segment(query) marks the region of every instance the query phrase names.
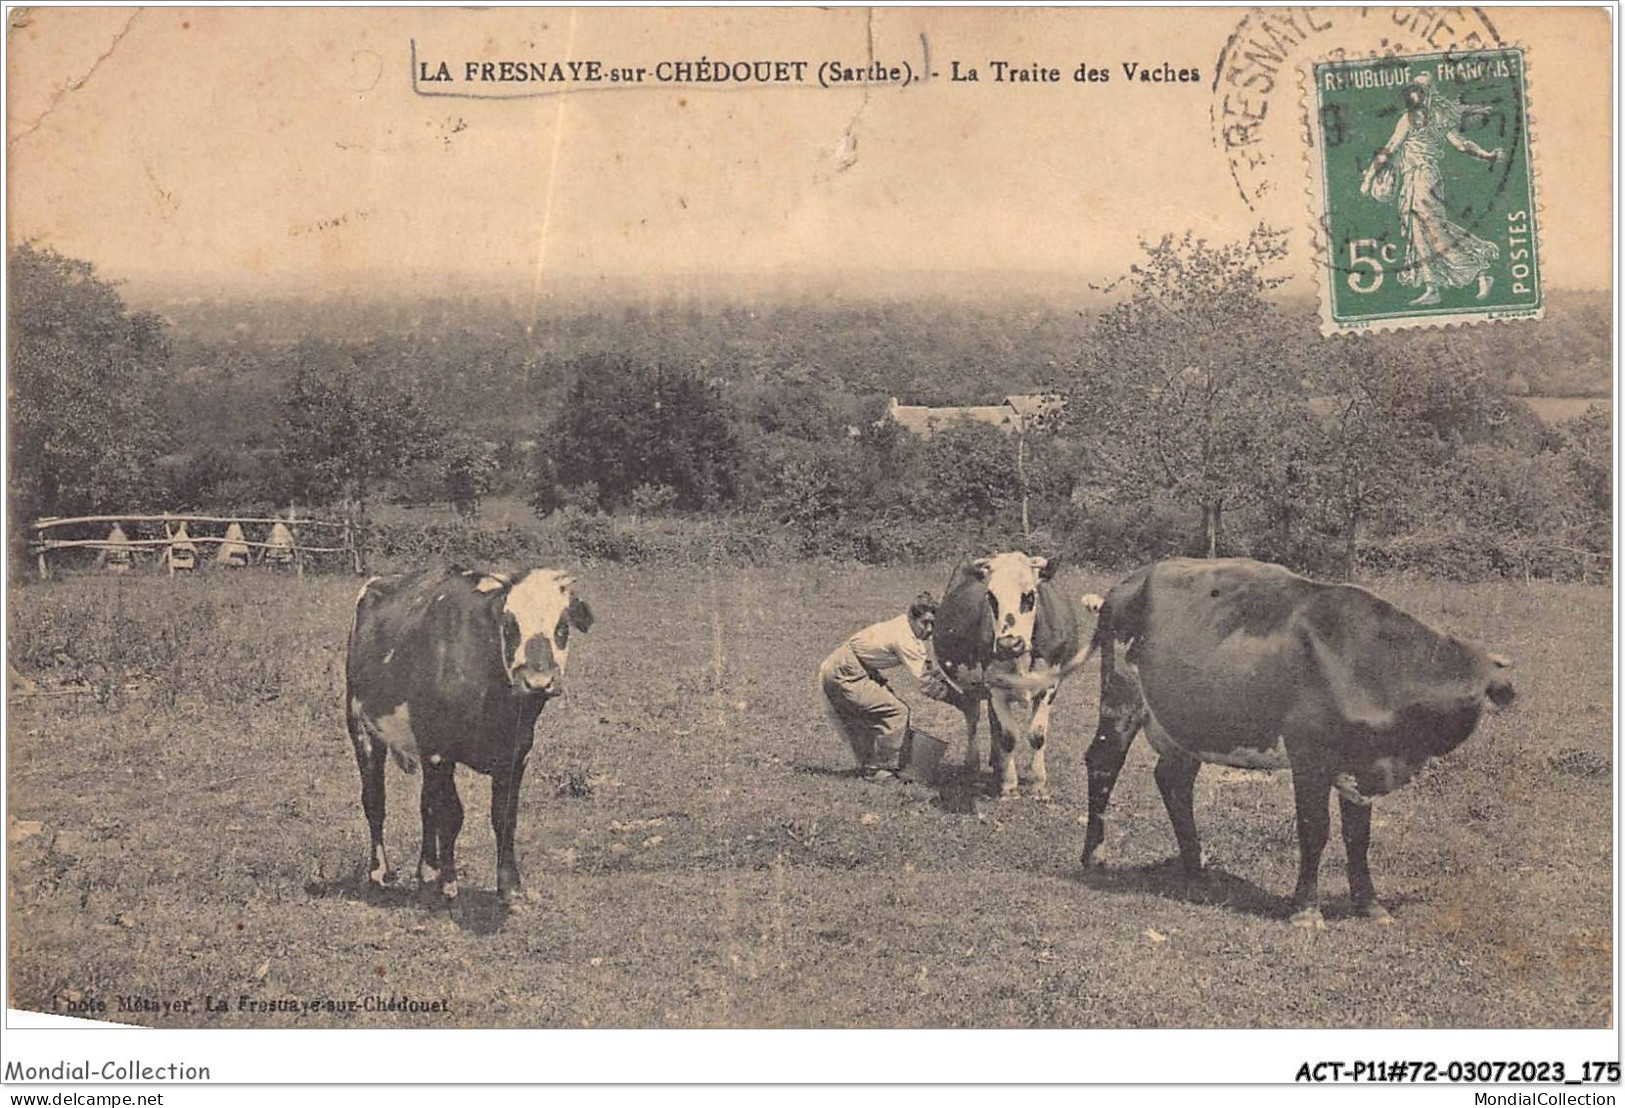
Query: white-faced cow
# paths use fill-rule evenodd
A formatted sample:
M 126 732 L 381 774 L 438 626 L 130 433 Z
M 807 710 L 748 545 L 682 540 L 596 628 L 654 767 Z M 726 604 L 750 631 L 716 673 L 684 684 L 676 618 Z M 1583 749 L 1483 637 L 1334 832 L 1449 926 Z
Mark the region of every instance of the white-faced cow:
M 1000 796 L 1013 797 L 1020 792 L 1014 753 L 1018 740 L 1025 739 L 1033 750 L 1029 790 L 1035 798 L 1048 799 L 1044 745 L 1047 738 L 1050 709 L 1066 668 L 1083 652 L 1081 607 L 1098 607 L 1099 598 L 1085 597 L 1082 604 L 1054 584 L 1055 562 L 1017 552 L 1007 552 L 961 564 L 952 575 L 939 610 L 933 645 L 938 664 L 964 694 L 953 699 L 965 716 L 967 736 L 966 767 L 980 769 L 977 731 L 982 699 L 987 699 L 991 763 L 1000 776 Z
M 1159 757 L 1154 775 L 1170 817 L 1185 870 L 1198 875 L 1204 865 L 1193 816 L 1193 786 L 1202 762 L 1249 768 L 1292 768 L 1300 854 L 1291 922 L 1311 929 L 1324 926 L 1318 906 L 1318 870 L 1329 832 L 1329 794 L 1338 792 L 1351 898 L 1359 913 L 1386 924 L 1392 918 L 1378 902 L 1368 867 L 1372 799 L 1404 785 L 1429 761 L 1454 749 L 1470 736 L 1487 702 L 1503 707 L 1515 697 L 1505 660 L 1435 630 L 1361 587 L 1313 582 L 1277 566 L 1242 559 L 1166 561 L 1143 568 L 1112 589 L 1104 602 L 1092 647 L 1102 652 L 1101 715 L 1088 755 L 1089 809 L 1083 861 L 1087 865 L 1104 838 L 1104 814 L 1131 741 L 1142 726 Z
M 414 574 L 374 578 L 362 587 L 347 656 L 347 722 L 362 780 L 362 802 L 371 837 L 370 880 L 379 887 L 392 877 L 382 839 L 385 815 L 385 760 L 392 757 L 404 772 L 423 771 L 420 804 L 423 834 L 419 878 L 425 886 L 438 881 L 445 899 L 453 902 L 458 894 L 454 847 L 464 817 L 454 778 L 457 763 L 491 777 L 491 822 L 496 835 L 498 892 L 510 904 L 521 888 L 513 844 L 520 785 L 537 718 L 548 699 L 560 694 L 571 629 L 586 631 L 594 620 L 586 603 L 571 593 L 572 577 L 539 568 L 511 578 L 437 565 Z

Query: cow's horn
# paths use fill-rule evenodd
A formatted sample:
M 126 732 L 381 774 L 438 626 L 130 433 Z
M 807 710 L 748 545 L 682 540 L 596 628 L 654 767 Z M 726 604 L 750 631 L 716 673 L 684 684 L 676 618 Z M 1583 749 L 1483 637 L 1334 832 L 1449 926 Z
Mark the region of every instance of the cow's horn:
M 1510 658 L 1502 654 L 1496 653 L 1491 653 L 1488 658 L 1494 665 L 1500 668 L 1511 668 L 1514 664 Z

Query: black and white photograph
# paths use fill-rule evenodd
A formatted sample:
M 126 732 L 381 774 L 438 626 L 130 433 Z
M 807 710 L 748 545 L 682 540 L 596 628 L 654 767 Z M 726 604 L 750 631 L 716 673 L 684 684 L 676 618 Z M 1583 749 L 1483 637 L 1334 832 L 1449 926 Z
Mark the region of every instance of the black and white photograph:
M 1617 1088 L 1614 494 L 1616 17 L 1604 7 L 414 8 L 10 7 L 6 32 L 5 1079 L 7 1087 L 378 1081 L 1292 1082 Z M 541 1031 L 485 1069 L 400 1032 Z M 754 1030 L 885 1032 L 827 1048 L 730 1059 Z M 562 1031 L 667 1031 L 638 1062 L 574 1053 Z M 945 1031 L 1071 1031 L 1064 1051 L 1023 1039 L 888 1036 Z M 90 1039 L 119 1024 L 165 1033 Z

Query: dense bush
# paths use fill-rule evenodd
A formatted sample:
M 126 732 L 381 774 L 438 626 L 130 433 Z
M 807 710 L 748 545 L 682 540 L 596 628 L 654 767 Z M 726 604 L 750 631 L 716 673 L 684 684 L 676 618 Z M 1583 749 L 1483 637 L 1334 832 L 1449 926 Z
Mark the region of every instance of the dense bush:
M 568 487 L 596 482 L 603 507 L 616 507 L 629 503 L 634 491 L 643 486 L 666 486 L 673 490 L 673 504 L 684 509 L 713 509 L 733 501 L 740 455 L 730 406 L 717 384 L 691 369 L 618 357 L 585 359 L 576 372 L 563 407 L 543 436 L 550 463 L 543 479 Z
M 373 525 L 366 529 L 363 542 L 369 566 L 390 569 L 419 564 L 436 558 L 483 568 L 500 568 L 544 564 L 558 560 L 567 553 L 567 548 L 557 530 L 508 528 L 497 530 L 449 524 Z

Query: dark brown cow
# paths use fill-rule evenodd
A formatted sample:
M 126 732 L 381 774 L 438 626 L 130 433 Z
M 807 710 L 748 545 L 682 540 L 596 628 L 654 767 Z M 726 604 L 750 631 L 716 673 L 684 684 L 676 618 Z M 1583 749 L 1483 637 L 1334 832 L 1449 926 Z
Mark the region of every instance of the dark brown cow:
M 1025 738 L 1033 750 L 1029 791 L 1037 799 L 1048 799 L 1045 751 L 1050 709 L 1067 668 L 1083 653 L 1082 608 L 1099 606 L 1099 597 L 1084 597 L 1082 603 L 1061 591 L 1052 580 L 1056 565 L 1045 558 L 1009 552 L 964 563 L 955 569 L 939 608 L 933 646 L 938 664 L 962 692 L 954 701 L 965 715 L 967 735 L 966 767 L 980 769 L 977 731 L 982 699 L 988 700 L 989 760 L 1001 777 L 1001 797 L 1018 796 L 1019 780 L 1014 754 L 1018 740 Z
M 1203 861 L 1193 815 L 1193 784 L 1203 761 L 1250 768 L 1292 768 L 1301 860 L 1291 920 L 1302 927 L 1323 927 L 1318 904 L 1318 869 L 1329 831 L 1328 794 L 1338 791 L 1351 897 L 1358 911 L 1384 923 L 1392 920 L 1378 902 L 1367 863 L 1372 800 L 1405 784 L 1430 760 L 1453 750 L 1470 736 L 1487 702 L 1503 707 L 1514 698 L 1505 660 L 1433 629 L 1361 587 L 1313 582 L 1277 566 L 1241 559 L 1206 561 L 1181 559 L 1146 566 L 1109 591 L 1091 648 L 1102 651 L 1101 716 L 1089 752 L 1089 814 L 1083 860 L 1087 865 L 1104 838 L 1104 814 L 1131 741 L 1143 726 L 1160 757 L 1155 772 L 1187 872 L 1200 873 Z
M 594 621 L 589 607 L 571 593 L 572 578 L 553 570 L 535 569 L 514 578 L 437 565 L 414 574 L 374 578 L 360 590 L 347 659 L 347 722 L 362 780 L 362 802 L 371 835 L 370 880 L 381 887 L 391 876 L 383 841 L 386 758 L 392 757 L 404 772 L 424 771 L 420 803 L 423 831 L 419 878 L 424 885 L 438 881 L 448 902 L 458 897 L 454 848 L 464 813 L 453 776 L 458 763 L 492 778 L 491 819 L 497 842 L 497 886 L 503 900 L 511 903 L 521 888 L 513 844 L 520 786 L 537 719 L 547 700 L 560 694 L 571 628 L 586 631 Z

